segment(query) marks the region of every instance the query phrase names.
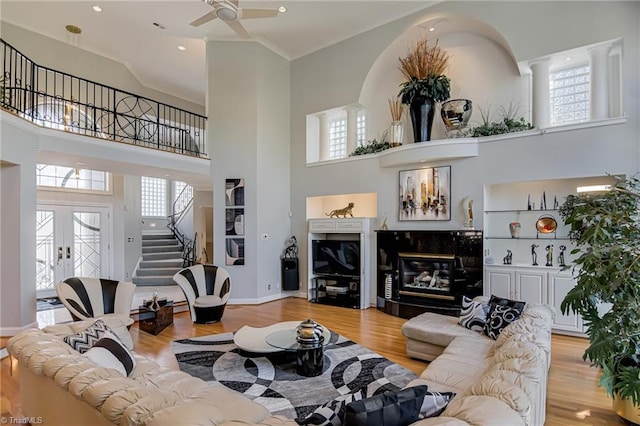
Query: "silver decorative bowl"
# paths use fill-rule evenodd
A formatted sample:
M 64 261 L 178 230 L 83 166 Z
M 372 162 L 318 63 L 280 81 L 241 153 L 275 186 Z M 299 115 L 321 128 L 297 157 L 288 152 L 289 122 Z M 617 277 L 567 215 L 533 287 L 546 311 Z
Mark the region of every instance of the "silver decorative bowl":
M 448 131 L 461 129 L 467 126 L 472 113 L 472 101 L 465 99 L 455 99 L 444 102 L 441 107 L 441 116 L 445 126 Z
M 323 334 L 323 329 L 321 325 L 310 319 L 308 319 L 298 325 L 296 329 L 296 339 L 298 343 L 305 344 L 321 343 L 324 339 Z

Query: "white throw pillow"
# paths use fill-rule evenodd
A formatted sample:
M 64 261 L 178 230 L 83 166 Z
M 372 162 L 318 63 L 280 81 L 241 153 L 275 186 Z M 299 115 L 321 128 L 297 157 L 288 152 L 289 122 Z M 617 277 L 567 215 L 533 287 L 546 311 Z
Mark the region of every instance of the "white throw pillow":
M 129 375 L 135 367 L 136 362 L 133 356 L 114 334 L 110 332 L 105 332 L 101 339 L 96 342 L 93 347 L 82 355 L 86 357 L 100 366 L 107 368 L 115 369 L 125 376 Z

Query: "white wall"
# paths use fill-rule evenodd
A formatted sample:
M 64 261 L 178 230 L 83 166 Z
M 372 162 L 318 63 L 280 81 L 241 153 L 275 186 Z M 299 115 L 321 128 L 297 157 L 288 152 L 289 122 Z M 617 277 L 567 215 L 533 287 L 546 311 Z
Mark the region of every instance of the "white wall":
M 638 169 L 638 110 L 640 65 L 638 20 L 640 5 L 635 2 L 444 2 L 292 62 L 291 142 L 291 175 L 292 233 L 297 236 L 301 250 L 301 275 L 306 274 L 306 199 L 311 196 L 350 193 L 378 192 L 378 216 L 387 215 L 390 229 L 456 229 L 462 227 L 463 219 L 460 203 L 466 195 L 475 200 L 475 228 L 482 228 L 483 189 L 486 184 L 600 175 L 607 173 L 635 173 Z M 443 36 L 442 41 L 456 55 L 452 62 L 453 94 L 473 99 L 475 106 L 502 104 L 510 99 L 528 101 L 527 86 L 514 66 L 516 62 L 602 41 L 623 37 L 624 110 L 629 120 L 622 124 L 479 143 L 478 157 L 412 164 L 382 169 L 376 157 L 310 167 L 305 165 L 306 115 L 329 108 L 361 102 L 375 119 L 367 121 L 375 133 L 389 125 L 387 98 L 397 93 L 397 79 L 382 73 L 396 74 L 399 47 L 395 42 L 411 36 L 415 25 L 435 16 L 478 20 L 491 27 L 507 41 L 510 51 L 473 34 L 461 33 Z M 448 222 L 401 222 L 397 220 L 398 198 L 398 174 L 400 170 L 440 165 L 452 165 L 452 220 Z M 530 108 L 524 105 L 522 113 Z
M 36 217 L 36 154 L 34 149 L 28 149 L 36 144 L 36 137 L 20 128 L 7 126 L 3 124 L 0 128 L 0 294 L 0 335 L 9 336 L 31 326 L 35 326 L 36 317 L 35 313 L 36 297 L 35 276 L 36 254 L 35 245 L 36 233 L 35 229 Z M 0 121 L 4 113 L 0 112 Z
M 223 266 L 229 271 L 232 280 L 231 301 L 253 303 L 280 296 L 276 288 L 280 280 L 279 256 L 289 235 L 289 202 L 290 198 L 289 177 L 289 63 L 260 44 L 251 42 L 224 42 L 208 41 L 207 46 L 208 72 L 207 111 L 210 117 L 207 133 L 212 160 L 214 221 L 214 263 Z M 224 190 L 226 178 L 245 178 L 245 265 L 225 265 L 225 199 Z M 267 290 L 267 284 L 271 284 L 271 291 Z M 260 237 L 266 233 L 266 240 Z

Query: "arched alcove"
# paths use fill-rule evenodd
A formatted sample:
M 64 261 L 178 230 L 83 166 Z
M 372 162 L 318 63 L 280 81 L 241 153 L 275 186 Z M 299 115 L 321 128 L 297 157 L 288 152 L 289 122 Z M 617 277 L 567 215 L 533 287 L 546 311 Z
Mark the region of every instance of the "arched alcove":
M 399 62 L 398 58 L 405 55 L 418 39 L 426 36 L 434 43 L 437 39 L 439 44 L 449 55 L 449 69 L 446 74 L 451 80 L 451 99 L 461 98 L 473 100 L 473 110 L 470 125 L 478 125 L 482 119 L 480 111 L 494 115 L 500 107 L 507 108 L 511 105 L 519 108 L 519 113 L 530 120 L 530 98 L 529 77 L 521 75 L 514 55 L 506 40 L 492 27 L 478 19 L 461 16 L 430 16 L 412 25 L 383 51 L 371 68 L 363 84 L 359 101 L 367 110 L 368 138 L 378 138 L 387 128 L 391 120 L 387 99 L 396 97 L 404 78 L 398 68 Z M 447 139 L 438 106 L 431 140 Z M 413 139 L 409 117 L 406 113 L 403 119 L 405 123 L 404 143 L 412 143 Z

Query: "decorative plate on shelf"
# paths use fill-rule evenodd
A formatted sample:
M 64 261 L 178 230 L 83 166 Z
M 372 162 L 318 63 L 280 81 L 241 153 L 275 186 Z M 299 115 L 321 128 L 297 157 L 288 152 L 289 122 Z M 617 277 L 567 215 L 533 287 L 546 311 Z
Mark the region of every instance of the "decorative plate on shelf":
M 536 228 L 539 233 L 547 234 L 555 232 L 557 228 L 557 223 L 556 219 L 551 216 L 543 216 L 538 219 L 536 223 Z

